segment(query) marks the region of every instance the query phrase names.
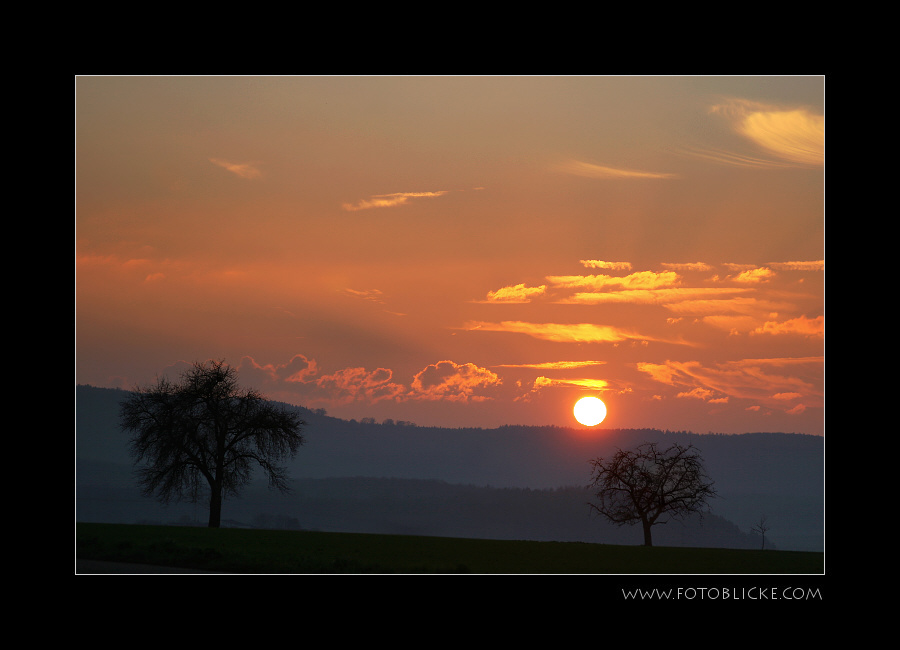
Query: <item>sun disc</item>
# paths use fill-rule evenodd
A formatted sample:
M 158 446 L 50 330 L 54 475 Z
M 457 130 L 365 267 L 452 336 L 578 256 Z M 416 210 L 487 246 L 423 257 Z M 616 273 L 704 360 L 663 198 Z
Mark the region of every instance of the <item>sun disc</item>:
M 573 410 L 576 420 L 583 425 L 588 426 L 594 426 L 600 423 L 605 419 L 607 412 L 607 408 L 603 401 L 595 397 L 583 397 L 576 402 Z

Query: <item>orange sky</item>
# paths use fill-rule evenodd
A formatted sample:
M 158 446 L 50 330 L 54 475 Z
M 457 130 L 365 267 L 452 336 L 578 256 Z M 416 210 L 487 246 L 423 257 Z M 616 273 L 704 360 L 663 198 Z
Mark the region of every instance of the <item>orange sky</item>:
M 824 78 L 820 77 L 77 77 L 76 85 L 76 382 L 129 388 L 178 371 L 187 362 L 216 357 L 239 367 L 241 381 L 272 397 L 349 418 L 375 417 L 448 427 L 523 424 L 576 426 L 571 407 L 581 395 L 599 395 L 609 406 L 603 427 L 732 432 L 779 431 L 821 434 L 824 428 Z

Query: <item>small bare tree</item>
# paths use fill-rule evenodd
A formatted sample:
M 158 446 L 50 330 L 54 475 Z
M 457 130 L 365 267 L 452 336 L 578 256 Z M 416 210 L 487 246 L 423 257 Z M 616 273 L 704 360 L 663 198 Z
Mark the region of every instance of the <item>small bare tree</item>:
M 761 550 L 765 549 L 765 533 L 771 528 L 767 523 L 767 519 L 765 515 L 762 515 L 758 523 L 755 524 L 751 529 L 752 533 L 753 532 L 759 533 L 762 537 L 762 541 Z
M 619 450 L 610 459 L 598 458 L 590 460 L 593 470 L 591 488 L 596 490 L 597 503 L 589 504 L 592 509 L 617 525 L 642 523 L 645 546 L 652 546 L 651 527 L 666 522 L 665 517 L 683 518 L 692 513 L 702 513 L 706 508 L 706 500 L 716 496 L 712 481 L 706 476 L 699 451 L 691 445 L 685 446 L 675 443 L 662 451 L 656 443 L 645 443 L 632 450 Z

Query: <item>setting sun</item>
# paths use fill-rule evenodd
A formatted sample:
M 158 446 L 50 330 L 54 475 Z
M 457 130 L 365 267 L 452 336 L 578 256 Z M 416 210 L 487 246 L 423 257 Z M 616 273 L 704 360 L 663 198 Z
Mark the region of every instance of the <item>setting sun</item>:
M 574 415 L 577 421 L 583 425 L 588 426 L 594 426 L 602 422 L 605 418 L 607 414 L 607 408 L 603 401 L 595 397 L 584 397 L 577 401 L 574 407 Z

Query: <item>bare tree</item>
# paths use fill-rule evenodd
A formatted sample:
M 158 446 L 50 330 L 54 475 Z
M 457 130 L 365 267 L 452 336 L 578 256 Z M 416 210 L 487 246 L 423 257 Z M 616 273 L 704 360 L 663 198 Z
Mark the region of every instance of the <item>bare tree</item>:
M 762 541 L 761 550 L 764 550 L 765 546 L 765 533 L 771 528 L 767 523 L 767 519 L 765 515 L 762 515 L 758 523 L 751 527 L 751 531 L 758 533 L 762 536 Z
M 706 500 L 716 496 L 712 481 L 706 476 L 699 451 L 691 445 L 685 446 L 675 443 L 665 450 L 660 450 L 656 442 L 639 445 L 635 450 L 618 451 L 610 459 L 598 458 L 592 459 L 592 481 L 589 487 L 596 490 L 597 503 L 589 504 L 592 509 L 617 525 L 642 523 L 645 546 L 652 546 L 651 526 L 667 522 L 665 516 L 683 518 L 692 513 L 702 513 L 706 508 Z
M 158 379 L 156 385 L 137 389 L 121 405 L 121 428 L 132 433 L 131 446 L 139 483 L 146 496 L 156 495 L 163 503 L 182 500 L 196 501 L 209 488 L 209 527 L 220 527 L 222 502 L 226 496 L 236 496 L 252 477 L 254 467 L 260 467 L 267 476 L 270 487 L 288 492 L 287 469 L 277 463 L 294 456 L 304 441 L 301 431 L 305 424 L 296 413 L 274 405 L 253 389 L 239 389 L 235 371 L 221 360 L 195 364 L 175 384 L 164 378 Z

